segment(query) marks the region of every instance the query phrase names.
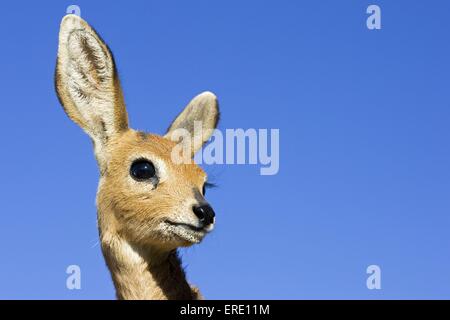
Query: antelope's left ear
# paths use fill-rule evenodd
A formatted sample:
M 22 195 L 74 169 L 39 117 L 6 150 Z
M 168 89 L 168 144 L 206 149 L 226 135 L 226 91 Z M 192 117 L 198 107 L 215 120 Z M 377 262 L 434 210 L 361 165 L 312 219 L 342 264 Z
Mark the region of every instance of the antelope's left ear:
M 113 136 L 128 130 L 128 119 L 122 92 L 112 53 L 104 42 L 89 24 L 77 15 L 69 14 L 63 18 L 60 27 L 57 64 L 55 75 L 55 84 L 58 97 L 69 118 L 79 125 L 91 138 L 94 143 L 96 157 L 101 168 L 105 166 L 108 157 L 105 147 Z
M 217 98 L 212 92 L 203 92 L 195 97 L 176 118 L 171 124 L 164 137 L 173 140 L 178 140 L 181 135 L 175 134 L 179 129 L 190 135 L 191 151 L 191 155 L 193 156 L 211 136 L 218 123 L 220 115 Z

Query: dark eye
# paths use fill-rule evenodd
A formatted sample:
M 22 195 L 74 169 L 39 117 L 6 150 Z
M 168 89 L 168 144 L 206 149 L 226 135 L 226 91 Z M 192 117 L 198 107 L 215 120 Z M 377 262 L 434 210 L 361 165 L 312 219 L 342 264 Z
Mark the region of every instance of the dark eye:
M 130 175 L 135 179 L 139 181 L 142 181 L 151 179 L 155 177 L 156 175 L 156 171 L 154 166 L 150 161 L 143 159 L 136 161 L 132 163 L 130 170 Z

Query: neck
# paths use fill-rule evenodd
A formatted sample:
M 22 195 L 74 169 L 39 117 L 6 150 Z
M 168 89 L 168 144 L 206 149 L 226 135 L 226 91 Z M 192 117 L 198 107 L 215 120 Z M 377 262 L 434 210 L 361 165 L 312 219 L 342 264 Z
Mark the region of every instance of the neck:
M 177 254 L 176 250 L 166 252 L 157 250 L 153 248 L 140 249 L 133 246 L 128 242 L 117 234 L 105 233 L 100 232 L 101 236 L 102 250 L 113 279 L 118 299 L 136 299 L 165 300 L 180 299 L 187 300 L 199 298 L 199 294 L 195 288 L 191 288 L 186 280 L 185 274 L 181 266 L 181 262 Z

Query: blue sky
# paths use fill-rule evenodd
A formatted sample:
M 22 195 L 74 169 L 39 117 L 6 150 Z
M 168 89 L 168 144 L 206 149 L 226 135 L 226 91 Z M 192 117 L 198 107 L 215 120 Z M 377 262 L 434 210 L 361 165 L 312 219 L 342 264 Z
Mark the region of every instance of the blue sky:
M 181 251 L 189 280 L 199 286 L 207 298 L 313 299 L 450 298 L 450 147 L 450 80 L 449 1 L 218 1 L 194 0 L 190 1 L 34 1 L 2 2 L 0 80 L 2 101 L 0 135 L 2 143 L 0 195 L 2 204 L 0 230 L 0 298 L 114 299 L 114 290 L 98 244 L 95 202 L 98 173 L 89 138 L 65 116 L 54 94 L 53 79 L 59 23 L 69 4 L 80 5 L 82 17 L 92 24 L 112 48 L 118 65 L 132 127 L 162 134 L 174 117 L 194 95 L 208 89 L 219 96 L 222 118 L 219 128 L 280 128 L 280 172 L 273 176 L 261 176 L 257 165 L 217 165 L 204 167 L 220 187 L 208 191 L 208 198 L 217 213 L 217 229 L 200 245 Z M 371 31 L 366 28 L 366 7 L 372 3 L 382 7 L 382 30 Z M 73 263 L 82 267 L 82 290 L 66 290 L 66 268 Z M 382 290 L 366 289 L 366 268 L 373 263 L 382 269 Z

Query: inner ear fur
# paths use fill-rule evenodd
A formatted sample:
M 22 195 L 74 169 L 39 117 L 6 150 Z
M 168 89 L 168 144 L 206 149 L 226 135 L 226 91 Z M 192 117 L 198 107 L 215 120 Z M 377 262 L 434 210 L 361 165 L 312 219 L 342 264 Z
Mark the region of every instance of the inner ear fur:
M 190 102 L 178 116 L 177 116 L 168 129 L 165 135 L 166 138 L 176 141 L 179 135 L 176 134 L 178 130 L 184 130 L 190 137 L 191 149 L 192 157 L 211 136 L 219 121 L 220 115 L 217 97 L 211 92 L 204 92 L 195 97 Z

